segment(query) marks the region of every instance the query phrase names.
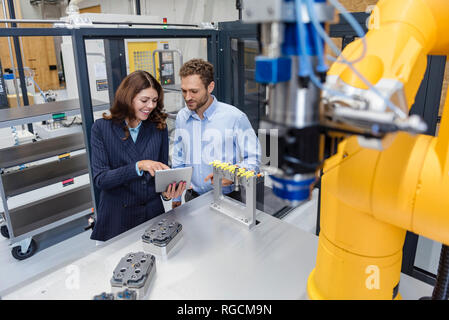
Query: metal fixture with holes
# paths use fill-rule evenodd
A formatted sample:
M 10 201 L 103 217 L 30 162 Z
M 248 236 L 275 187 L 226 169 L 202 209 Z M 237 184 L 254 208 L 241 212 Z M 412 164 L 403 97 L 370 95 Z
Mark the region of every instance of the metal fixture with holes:
M 157 221 L 148 228 L 142 236 L 144 250 L 156 255 L 167 256 L 170 251 L 179 241 L 182 236 L 182 225 L 178 222 L 173 219 L 164 218 Z
M 152 279 L 156 270 L 155 256 L 141 252 L 129 253 L 124 257 L 120 261 L 114 270 L 113 275 L 110 281 L 112 289 L 112 293 L 118 293 L 126 289 L 133 290 L 136 292 L 136 299 L 142 299 L 147 293 Z

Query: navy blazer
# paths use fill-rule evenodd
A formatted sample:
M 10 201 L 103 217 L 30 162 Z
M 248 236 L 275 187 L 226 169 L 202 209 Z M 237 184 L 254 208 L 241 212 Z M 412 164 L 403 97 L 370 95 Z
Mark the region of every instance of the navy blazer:
M 139 176 L 136 171 L 136 162 L 142 160 L 152 160 L 168 164 L 168 133 L 167 128 L 163 130 L 157 129 L 155 124 L 147 120 L 142 122 L 136 142 L 130 136 L 125 140 L 121 140 L 126 136 L 123 127 L 126 122 L 120 123 L 111 120 L 97 119 L 93 125 L 91 130 L 91 162 L 93 182 L 99 190 L 99 199 L 96 213 L 97 217 L 90 239 L 105 241 L 165 212 L 160 193 L 155 193 L 155 185 L 154 178 L 148 172 L 144 172 L 143 176 Z

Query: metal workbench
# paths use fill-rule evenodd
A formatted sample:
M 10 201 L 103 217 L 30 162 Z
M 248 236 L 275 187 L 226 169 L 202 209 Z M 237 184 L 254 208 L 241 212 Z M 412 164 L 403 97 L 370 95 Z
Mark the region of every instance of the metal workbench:
M 0 111 L 0 128 L 13 126 L 35 122 L 50 120 L 54 114 L 64 113 L 67 116 L 73 116 L 81 113 L 80 108 L 80 103 L 78 99 L 71 99 L 67 100 L 64 100 L 14 108 L 2 109 Z M 94 100 L 92 101 L 93 107 L 93 112 L 109 109 L 110 105 L 100 101 Z
M 250 231 L 233 220 L 208 208 L 214 196 L 210 192 L 164 214 L 175 218 L 183 227 L 183 236 L 166 258 L 156 256 L 157 271 L 149 290 L 148 299 L 307 299 L 306 290 L 308 276 L 315 264 L 318 238 L 314 234 L 308 233 L 284 221 L 258 211 L 257 219 L 260 223 Z M 0 292 L 2 299 L 92 299 L 95 294 L 111 291 L 110 280 L 115 267 L 122 257 L 131 252 L 143 251 L 142 234 L 155 220 L 151 220 L 100 245 L 84 251 L 79 257 L 5 292 Z M 416 299 L 432 294 L 432 286 L 401 274 L 400 291 L 404 299 Z

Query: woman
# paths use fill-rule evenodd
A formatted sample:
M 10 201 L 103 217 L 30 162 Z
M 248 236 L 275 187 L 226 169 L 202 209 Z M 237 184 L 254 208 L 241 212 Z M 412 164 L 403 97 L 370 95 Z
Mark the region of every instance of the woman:
M 116 92 L 114 102 L 110 111 L 110 115 L 103 114 L 103 119 L 98 119 L 92 127 L 91 141 L 92 167 L 93 182 L 99 190 L 99 198 L 97 210 L 97 219 L 90 239 L 105 241 L 163 213 L 164 209 L 160 194 L 155 192 L 154 174 L 156 170 L 168 169 L 168 134 L 165 120 L 167 116 L 163 111 L 163 91 L 161 86 L 155 78 L 145 71 L 135 71 L 127 76 L 122 82 Z M 165 201 L 180 196 L 185 189 L 185 182 L 181 182 L 176 189 L 174 184 L 169 186 L 166 192 L 161 194 Z

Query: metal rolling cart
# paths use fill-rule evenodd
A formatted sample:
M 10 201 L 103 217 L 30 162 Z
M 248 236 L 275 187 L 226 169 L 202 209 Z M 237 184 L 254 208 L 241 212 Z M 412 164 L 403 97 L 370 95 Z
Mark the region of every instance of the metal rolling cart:
M 60 182 L 71 184 L 73 178 L 88 173 L 87 155 L 82 153 L 71 157 L 70 152 L 81 150 L 85 148 L 83 132 L 42 140 L 27 144 L 14 146 L 0 150 L 0 192 L 4 207 L 2 227 L 1 226 L 2 235 L 10 239 L 12 256 L 20 261 L 33 255 L 37 250 L 37 245 L 33 237 L 71 221 L 92 213 L 92 200 L 88 184 L 48 197 L 33 201 L 12 209 L 9 208 L 8 199 L 14 196 Z M 0 110 L 0 127 L 6 127 L 50 119 L 55 116 L 79 114 L 79 100 L 66 100 L 68 101 L 53 102 L 34 106 Z M 34 165 L 20 170 L 6 170 L 6 169 L 49 158 L 53 156 L 59 156 L 57 160 Z M 95 110 L 101 110 L 108 106 L 95 101 Z

